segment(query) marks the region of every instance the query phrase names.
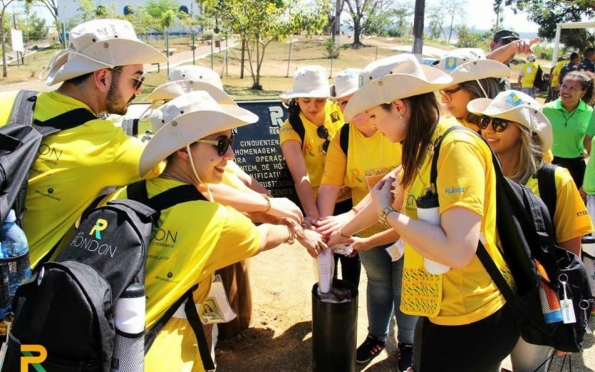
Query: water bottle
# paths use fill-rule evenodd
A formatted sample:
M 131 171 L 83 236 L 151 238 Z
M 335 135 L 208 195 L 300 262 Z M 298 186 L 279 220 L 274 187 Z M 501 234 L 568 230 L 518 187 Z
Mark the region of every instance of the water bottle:
M 145 323 L 145 310 L 146 302 L 144 285 L 135 283 L 127 287 L 123 294 L 115 303 L 114 314 L 116 333 L 112 366 L 112 372 L 144 372 L 144 345 Z
M 320 294 L 327 294 L 331 291 L 335 266 L 334 255 L 332 249 L 326 249 L 319 254 L 315 259 L 315 270 L 316 276 L 318 283 L 318 290 Z
M 426 188 L 424 196 L 420 197 L 416 200 L 417 206 L 417 212 L 419 220 L 435 225 L 440 225 L 439 204 L 438 197 L 434 194 L 430 188 Z M 436 262 L 424 257 L 424 266 L 429 273 L 436 275 L 443 274 L 449 271 L 450 267 Z
M 14 210 L 10 210 L 0 230 L 0 251 L 3 259 L 2 266 L 2 278 L 1 278 L 3 290 L 2 297 L 2 307 L 0 307 L 0 319 L 3 319 L 8 311 L 10 311 L 10 305 L 19 286 L 31 278 L 31 271 L 29 263 L 28 250 L 28 242 L 25 233 L 16 223 L 16 215 Z M 9 293 L 5 293 L 7 287 Z

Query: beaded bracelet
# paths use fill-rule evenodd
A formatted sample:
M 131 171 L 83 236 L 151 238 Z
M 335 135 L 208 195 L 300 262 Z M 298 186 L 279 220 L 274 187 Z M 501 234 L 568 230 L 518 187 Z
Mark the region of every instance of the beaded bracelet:
M 265 199 L 267 203 L 267 208 L 262 212 L 265 213 L 265 214 L 269 212 L 271 208 L 271 201 L 269 197 L 267 195 L 263 194 L 262 195 Z

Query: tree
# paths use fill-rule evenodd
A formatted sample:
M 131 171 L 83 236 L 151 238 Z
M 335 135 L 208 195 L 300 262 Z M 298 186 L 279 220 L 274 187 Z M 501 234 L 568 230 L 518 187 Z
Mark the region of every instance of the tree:
M 0 10 L 0 26 L 2 54 L 2 60 L 3 66 L 2 71 L 2 75 L 5 79 L 8 74 L 6 55 L 6 41 L 5 22 L 6 18 L 5 17 L 8 6 L 16 0 L 0 0 L 1 9 Z
M 427 10 L 427 18 L 429 21 L 429 25 L 428 25 L 430 33 L 430 38 L 435 39 L 439 39 L 440 35 L 444 33 L 443 25 L 444 23 L 444 16 L 442 10 L 439 5 L 430 6 Z
M 466 0 L 441 0 L 440 5 L 444 14 L 447 18 L 446 23 L 448 26 L 448 37 L 443 28 L 443 33 L 446 40 L 449 45 L 454 29 L 455 31 L 455 22 L 459 19 L 464 19 L 466 14 L 464 10 L 466 6 L 467 2 Z
M 350 27 L 353 30 L 354 38 L 352 46 L 357 47 L 362 46 L 361 40 L 361 36 L 365 33 L 367 24 L 366 23 L 366 18 L 372 18 L 381 11 L 383 0 L 344 0 L 344 4 L 347 5 L 347 9 L 352 21 Z
M 249 68 L 253 82 L 252 89 L 263 90 L 260 82 L 261 70 L 267 46 L 272 42 L 285 40 L 291 34 L 305 32 L 308 36 L 323 29 L 327 21 L 326 16 L 329 4 L 325 1 L 320 1 L 303 8 L 299 6 L 296 1 L 292 0 L 284 2 L 277 0 L 205 0 L 201 3 L 207 13 L 217 20 L 221 20 L 223 24 L 241 37 L 245 45 L 248 56 Z
M 584 18 L 591 18 L 595 17 L 595 8 L 592 0 L 494 0 L 494 10 L 499 9 L 502 5 L 511 6 L 515 12 L 521 10 L 527 12 L 530 20 L 540 25 L 538 32 L 539 36 L 546 39 L 553 39 L 555 36 L 557 25 L 559 23 L 580 21 Z M 588 46 L 592 46 L 595 42 L 595 36 L 584 29 L 564 29 L 561 35 L 561 40 L 566 46 L 583 50 Z

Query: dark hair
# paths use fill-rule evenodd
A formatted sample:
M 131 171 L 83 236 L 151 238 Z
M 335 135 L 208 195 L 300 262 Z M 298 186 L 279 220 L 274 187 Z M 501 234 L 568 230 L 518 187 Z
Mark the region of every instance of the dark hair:
M 64 81 L 65 84 L 71 84 L 77 86 L 78 86 L 85 82 L 93 73 L 92 71 L 91 73 L 87 73 L 70 79 Z
M 582 98 L 582 101 L 589 104 L 594 94 L 594 82 L 592 78 L 587 74 L 583 72 L 576 71 L 572 71 L 565 75 L 564 80 L 570 77 L 570 78 L 581 81 L 581 85 L 582 89 L 586 92 Z
M 590 57 L 594 52 L 595 54 L 595 48 L 591 47 L 590 47 L 586 49 L 585 49 L 584 53 L 584 57 L 586 58 Z
M 299 117 L 300 112 L 301 112 L 297 99 L 293 98 L 289 100 L 288 107 L 288 114 L 289 118 L 294 118 Z
M 579 58 L 579 54 L 577 52 L 573 52 L 570 54 L 570 58 L 569 59 L 571 60 Z
M 471 100 L 479 98 L 485 98 L 494 99 L 502 90 L 499 83 L 498 79 L 494 78 L 484 78 L 486 79 L 472 80 L 463 82 L 459 84 L 461 88 L 468 92 L 471 96 Z M 479 116 L 472 113 L 468 113 L 465 121 L 475 124 L 479 124 Z M 487 94 L 487 97 L 484 95 Z
M 439 106 L 434 92 L 423 94 L 402 99 L 410 110 L 410 116 L 406 131 L 406 137 L 402 142 L 402 164 L 404 172 L 401 184 L 406 188 L 412 183 L 422 163 L 433 133 L 437 125 L 439 118 Z M 379 105 L 386 111 L 390 111 L 392 104 L 388 103 Z

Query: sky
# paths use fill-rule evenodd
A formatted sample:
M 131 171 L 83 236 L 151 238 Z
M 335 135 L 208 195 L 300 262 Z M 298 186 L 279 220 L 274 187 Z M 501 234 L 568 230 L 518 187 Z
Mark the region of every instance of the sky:
M 465 8 L 467 24 L 471 29 L 489 30 L 495 23 L 496 19 L 496 15 L 493 10 L 493 0 L 467 0 L 467 4 Z M 526 32 L 537 33 L 539 26 L 535 23 L 528 21 L 526 13 L 519 13 L 515 15 L 509 7 L 505 7 L 503 14 L 505 19 L 502 24 L 502 28 L 507 28 L 519 32 Z M 441 0 L 426 0 L 426 7 L 434 4 L 438 4 Z
M 496 16 L 492 9 L 493 7 L 493 0 L 467 0 L 467 4 L 465 8 L 466 14 L 466 21 L 469 27 L 484 30 L 490 29 L 495 22 Z M 510 8 L 504 8 L 504 15 L 503 28 L 509 28 L 519 32 L 526 32 L 537 33 L 538 25 L 528 21 L 525 13 L 514 14 Z M 36 12 L 45 19 L 47 24 L 51 24 L 53 20 L 51 16 L 45 7 L 41 5 L 37 5 L 31 9 Z M 22 2 L 15 2 L 8 8 L 10 13 L 14 8 L 17 12 L 22 9 Z M 426 0 L 426 7 L 440 2 L 440 0 Z M 409 0 L 412 2 L 415 0 Z

